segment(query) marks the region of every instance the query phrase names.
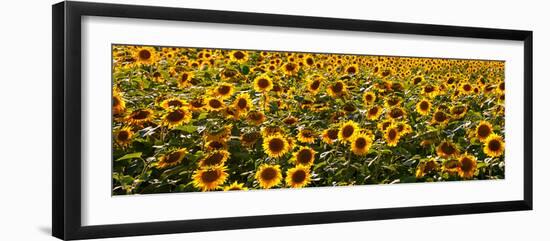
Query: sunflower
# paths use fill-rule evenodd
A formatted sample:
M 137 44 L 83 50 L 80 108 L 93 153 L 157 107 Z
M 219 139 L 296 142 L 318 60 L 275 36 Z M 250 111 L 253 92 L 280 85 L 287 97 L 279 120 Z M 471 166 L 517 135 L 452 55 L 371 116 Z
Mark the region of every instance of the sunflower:
M 386 128 L 384 135 L 385 138 L 388 146 L 396 146 L 398 143 L 401 137 L 397 125 L 393 124 L 390 125 L 390 126 Z
M 223 166 L 227 160 L 230 156 L 229 152 L 225 150 L 216 150 L 206 156 L 199 161 L 199 167 L 203 168 L 208 167 L 219 166 Z
M 229 55 L 230 55 L 230 58 L 232 61 L 242 63 L 247 61 L 248 59 L 248 54 L 246 51 L 238 50 L 233 50 L 235 51 L 231 51 Z
M 232 96 L 232 95 L 234 91 L 234 87 L 232 84 L 228 83 L 221 83 L 213 89 L 212 94 L 214 96 L 219 98 L 220 99 L 226 99 Z
M 116 143 L 123 147 L 127 147 L 132 142 L 132 138 L 134 133 L 131 128 L 132 127 L 122 127 L 121 129 L 115 132 L 114 137 Z
M 294 75 L 298 72 L 299 68 L 299 65 L 295 63 L 291 62 L 287 62 L 282 66 L 282 70 L 288 75 Z
M 215 167 L 199 169 L 194 172 L 192 177 L 193 179 L 192 183 L 196 188 L 200 188 L 203 192 L 204 191 L 214 190 L 220 187 L 226 181 L 228 174 L 226 171 L 226 167 L 222 166 L 215 166 Z
M 359 130 L 359 125 L 355 122 L 351 120 L 346 122 L 341 126 L 341 127 L 338 134 L 338 139 L 345 142 L 349 142 L 353 139 L 353 135 L 357 133 Z
M 352 152 L 356 155 L 366 155 L 368 152 L 373 142 L 372 136 L 363 133 L 359 133 L 357 134 L 356 134 L 351 142 L 351 146 Z
M 190 101 L 189 105 L 188 106 L 191 111 L 196 112 L 200 112 L 207 108 L 207 105 L 204 98 L 199 97 Z
M 187 152 L 186 148 L 183 148 L 176 150 L 164 155 L 160 157 L 158 163 L 157 162 L 157 167 L 161 168 L 165 168 L 174 166 L 182 162 L 187 153 Z
M 298 118 L 297 118 L 293 116 L 289 116 L 284 119 L 283 118 L 283 123 L 290 126 L 294 125 L 299 121 Z
M 229 68 L 225 68 L 221 73 L 221 76 L 223 80 L 228 80 L 235 77 L 239 75 L 239 72 L 237 70 Z
M 206 105 L 209 111 L 220 111 L 224 109 L 225 107 L 225 103 L 220 99 L 213 97 L 211 97 L 206 99 Z
M 475 157 L 471 155 L 465 154 L 458 159 L 458 160 L 460 164 L 458 169 L 458 173 L 460 177 L 470 179 L 468 178 L 472 178 L 477 168 L 477 161 Z
M 178 108 L 183 107 L 188 105 L 186 102 L 177 98 L 170 98 L 161 102 L 160 106 L 165 109 L 168 110 L 172 108 Z
M 175 126 L 179 125 L 183 123 L 189 123 L 192 117 L 192 113 L 186 108 L 176 108 L 178 109 L 173 109 L 168 111 L 167 114 L 164 115 L 163 120 L 163 124 L 171 128 Z
M 325 129 L 322 134 L 322 139 L 325 143 L 330 144 L 334 143 L 338 138 L 339 129 L 335 128 L 328 128 L 330 129 Z
M 248 113 L 247 118 L 248 121 L 252 123 L 251 124 L 255 125 L 259 125 L 263 123 L 266 119 L 266 117 L 264 113 L 260 111 L 252 111 Z
M 339 80 L 334 83 L 328 86 L 327 90 L 329 95 L 335 98 L 344 95 L 346 92 L 346 85 L 343 81 Z
M 315 142 L 316 136 L 317 135 L 313 129 L 308 128 L 304 128 L 300 130 L 298 134 L 298 141 L 305 143 L 309 143 L 310 144 Z
M 252 102 L 248 93 L 239 93 L 236 98 L 233 102 L 233 106 L 240 112 L 245 113 L 249 111 L 252 107 Z
M 184 88 L 186 88 L 192 85 L 191 81 L 194 76 L 194 73 L 192 72 L 182 72 L 177 79 L 178 86 L 183 89 Z
M 261 134 L 258 132 L 255 131 L 251 132 L 245 133 L 240 136 L 240 141 L 243 146 L 247 147 L 251 147 L 255 145 L 257 141 L 261 138 Z
M 139 125 L 149 121 L 153 118 L 153 111 L 149 109 L 139 109 L 134 111 L 127 117 L 127 121 L 131 123 L 133 125 Z
M 488 122 L 486 121 L 481 121 L 477 126 L 475 132 L 476 136 L 479 140 L 483 141 L 487 138 L 493 133 L 493 129 L 492 125 Z
M 134 50 L 134 51 L 133 55 L 136 62 L 136 64 L 143 65 L 150 65 L 156 62 L 157 60 L 157 53 L 155 49 L 151 47 L 139 47 Z
M 453 159 L 449 159 L 444 162 L 443 165 L 442 170 L 446 172 L 451 174 L 455 174 L 459 171 L 460 167 L 460 161 L 454 158 Z
M 282 174 L 279 165 L 276 165 L 262 164 L 257 171 L 255 175 L 255 178 L 258 182 L 260 187 L 266 189 L 279 185 L 282 179 Z
M 504 154 L 505 148 L 505 144 L 503 138 L 500 136 L 495 134 L 491 134 L 486 138 L 484 142 L 484 146 L 483 150 L 485 154 L 491 157 L 498 157 Z
M 219 138 L 214 138 L 216 139 L 212 139 L 205 144 L 205 148 L 208 150 L 214 150 L 227 149 L 227 142 L 225 139 Z
M 451 114 L 454 119 L 460 119 L 464 117 L 465 116 L 468 109 L 465 105 L 456 105 L 452 107 L 450 111 Z
M 459 151 L 455 144 L 450 141 L 446 140 L 439 143 L 441 144 L 437 146 L 436 151 L 437 155 L 444 158 L 448 158 L 457 155 Z
M 437 110 L 433 115 L 431 123 L 434 124 L 446 124 L 449 120 L 449 118 L 447 114 L 441 110 Z
M 300 188 L 306 186 L 310 183 L 311 179 L 311 175 L 308 167 L 300 165 L 290 169 L 286 172 L 286 176 L 285 181 L 287 185 L 288 186 L 294 188 Z
M 382 113 L 382 108 L 381 108 L 378 106 L 374 106 L 369 109 L 368 109 L 366 113 L 367 119 L 373 121 L 378 119 Z
M 365 92 L 363 95 L 363 101 L 366 106 L 372 105 L 376 101 L 376 97 L 375 93 L 368 91 L 370 92 Z
M 112 102 L 112 114 L 115 115 L 119 115 L 124 113 L 126 108 L 125 107 L 125 102 L 122 98 L 122 97 L 118 91 L 113 91 Z
M 424 76 L 416 76 L 412 78 L 412 81 L 413 85 L 417 85 L 423 82 L 424 82 L 425 79 Z
M 418 164 L 415 174 L 416 178 L 421 178 L 425 176 L 426 174 L 431 172 L 432 171 L 436 171 L 439 169 L 439 165 L 433 158 L 427 161 L 423 161 Z
M 282 156 L 286 153 L 287 153 L 289 149 L 289 145 L 287 141 L 282 135 L 278 134 L 270 136 L 269 136 L 263 139 L 263 148 L 265 153 L 270 157 L 274 158 L 278 158 Z
M 358 73 L 359 69 L 358 65 L 356 64 L 353 64 L 346 66 L 344 70 L 344 73 L 348 75 L 354 75 Z
M 249 189 L 243 185 L 245 184 L 243 183 L 239 183 L 236 181 L 230 185 L 223 188 L 224 191 L 246 191 Z
M 264 93 L 270 91 L 273 87 L 273 83 L 272 79 L 268 76 L 264 74 L 259 76 L 254 79 L 254 88 L 257 92 L 261 92 Z
M 431 107 L 431 104 L 429 100 L 425 99 L 422 100 L 416 104 L 416 109 L 419 114 L 424 115 L 428 115 Z
M 404 109 L 400 107 L 393 107 L 387 111 L 387 116 L 395 120 L 396 119 L 400 119 L 405 117 L 406 113 Z
M 307 89 L 311 94 L 316 95 L 320 88 L 321 88 L 322 80 L 320 76 L 315 75 L 307 80 L 306 87 L 307 85 Z
M 305 147 L 299 147 L 298 151 L 294 152 L 291 161 L 297 165 L 310 166 L 314 163 L 315 155 L 316 153 L 312 148 L 303 146 Z
M 470 83 L 464 83 L 460 86 L 460 90 L 461 94 L 466 95 L 468 95 L 472 93 L 474 88 Z

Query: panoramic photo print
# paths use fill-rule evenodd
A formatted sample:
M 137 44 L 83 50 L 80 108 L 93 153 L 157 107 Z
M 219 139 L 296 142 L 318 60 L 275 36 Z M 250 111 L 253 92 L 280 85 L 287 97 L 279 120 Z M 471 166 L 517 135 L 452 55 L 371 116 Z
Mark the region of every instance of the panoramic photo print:
M 504 179 L 505 167 L 505 106 L 504 61 L 316 53 L 182 47 L 147 46 L 112 44 L 112 195 L 297 188 Z

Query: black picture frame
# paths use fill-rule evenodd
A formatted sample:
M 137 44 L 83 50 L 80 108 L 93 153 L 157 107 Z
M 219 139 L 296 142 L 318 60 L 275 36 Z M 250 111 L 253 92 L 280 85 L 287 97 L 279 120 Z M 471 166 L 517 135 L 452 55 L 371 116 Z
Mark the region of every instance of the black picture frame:
M 451 26 L 314 17 L 238 12 L 111 4 L 82 2 L 61 2 L 52 6 L 53 42 L 52 47 L 53 77 L 53 139 L 53 160 L 52 235 L 65 240 L 190 232 L 313 224 L 405 218 L 510 211 L 525 210 L 532 210 L 533 199 L 532 184 L 532 132 L 533 102 L 532 91 L 533 31 L 528 31 Z M 370 32 L 459 37 L 523 41 L 524 47 L 524 188 L 523 199 L 497 202 L 473 203 L 412 207 L 308 213 L 189 220 L 89 226 L 82 226 L 81 221 L 81 125 L 81 20 L 82 16 L 95 16 L 221 23 L 337 30 L 365 31 Z

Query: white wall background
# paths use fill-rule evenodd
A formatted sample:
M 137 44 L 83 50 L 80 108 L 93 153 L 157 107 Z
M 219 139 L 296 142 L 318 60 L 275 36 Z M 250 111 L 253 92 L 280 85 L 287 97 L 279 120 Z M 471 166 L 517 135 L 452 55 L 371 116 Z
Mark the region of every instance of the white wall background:
M 545 152 L 550 130 L 546 124 L 550 116 L 548 106 L 550 101 L 548 76 L 550 35 L 548 8 L 544 1 L 482 1 L 464 0 L 459 2 L 390 0 L 372 2 L 347 0 L 317 1 L 280 0 L 264 1 L 191 0 L 181 1 L 111 0 L 111 2 L 177 6 L 196 8 L 336 17 L 456 25 L 534 30 L 534 37 L 534 205 L 535 211 L 377 221 L 213 232 L 155 236 L 154 240 L 294 240 L 301 237 L 310 240 L 333 240 L 348 237 L 356 237 L 367 240 L 418 240 L 433 239 L 458 240 L 547 240 L 550 235 L 547 230 L 550 216 L 550 192 L 548 175 L 550 163 Z M 0 240 L 55 240 L 50 236 L 51 226 L 51 6 L 55 1 L 33 0 L 5 2 L 0 9 L 0 181 Z M 115 239 L 120 240 L 152 240 L 152 236 Z

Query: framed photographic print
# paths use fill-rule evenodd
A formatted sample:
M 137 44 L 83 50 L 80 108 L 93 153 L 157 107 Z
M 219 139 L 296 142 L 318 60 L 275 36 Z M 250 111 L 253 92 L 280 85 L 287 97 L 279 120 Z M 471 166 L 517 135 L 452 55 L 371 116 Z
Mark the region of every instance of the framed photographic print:
M 53 235 L 62 239 L 77 239 L 297 225 L 522 210 L 532 210 L 532 31 L 526 31 L 284 15 L 66 1 L 53 5 Z

